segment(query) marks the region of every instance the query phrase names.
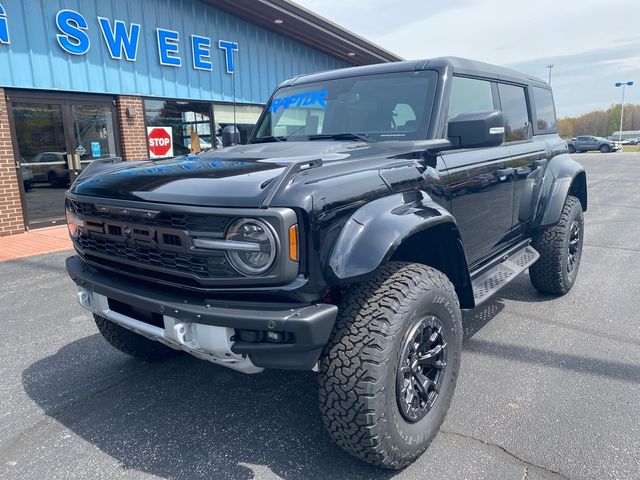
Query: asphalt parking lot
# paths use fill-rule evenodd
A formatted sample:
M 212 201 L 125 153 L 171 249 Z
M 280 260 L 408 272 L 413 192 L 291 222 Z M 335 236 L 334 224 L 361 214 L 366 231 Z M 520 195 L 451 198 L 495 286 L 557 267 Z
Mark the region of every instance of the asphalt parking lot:
M 160 364 L 142 363 L 114 350 L 100 336 L 86 313 L 75 303 L 74 287 L 63 270 L 64 253 L 35 257 L 0 264 L 0 476 L 9 479 L 264 479 L 434 479 L 640 479 L 640 154 L 575 154 L 587 169 L 590 188 L 583 259 L 577 284 L 568 296 L 559 299 L 537 293 L 523 275 L 482 308 L 465 314 L 465 349 L 457 392 L 442 430 L 428 451 L 413 465 L 401 472 L 382 471 L 357 461 L 335 446 L 324 432 L 317 408 L 317 387 L 314 373 L 273 371 L 249 377 L 184 355 Z

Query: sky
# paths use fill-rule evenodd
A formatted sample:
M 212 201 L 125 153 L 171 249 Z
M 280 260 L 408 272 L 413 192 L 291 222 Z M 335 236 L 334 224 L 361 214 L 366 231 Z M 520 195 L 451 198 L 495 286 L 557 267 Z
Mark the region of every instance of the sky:
M 622 90 L 613 85 L 618 81 L 634 81 L 634 86 L 627 87 L 625 102 L 640 104 L 640 0 L 537 0 L 533 2 L 509 0 L 294 0 L 299 4 L 406 59 L 418 59 L 449 55 L 469 58 L 505 66 L 547 80 L 549 70 L 545 67 L 551 63 L 552 84 L 558 117 L 574 116 L 594 110 L 605 109 L 621 100 Z

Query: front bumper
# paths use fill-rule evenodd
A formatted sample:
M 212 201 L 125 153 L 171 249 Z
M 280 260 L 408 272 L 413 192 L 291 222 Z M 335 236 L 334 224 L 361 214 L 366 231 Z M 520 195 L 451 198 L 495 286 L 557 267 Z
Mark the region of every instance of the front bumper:
M 240 305 L 206 299 L 189 293 L 158 287 L 145 286 L 90 267 L 79 256 L 71 256 L 66 263 L 67 271 L 79 289 L 79 299 L 82 306 L 95 313 L 138 333 L 214 362 L 248 373 L 254 373 L 264 368 L 277 368 L 303 370 L 312 369 L 329 337 L 336 318 L 338 309 L 335 305 L 325 304 L 283 306 L 248 302 Z M 238 329 L 267 332 L 284 332 L 294 339 L 289 343 L 235 341 L 235 334 Z M 155 326 L 111 309 L 109 299 L 128 305 L 136 309 L 161 316 L 164 327 Z

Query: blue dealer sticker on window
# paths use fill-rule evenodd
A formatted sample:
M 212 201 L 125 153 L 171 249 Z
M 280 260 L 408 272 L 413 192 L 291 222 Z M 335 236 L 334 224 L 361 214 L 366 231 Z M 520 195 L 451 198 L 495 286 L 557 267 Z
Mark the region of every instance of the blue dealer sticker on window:
M 304 106 L 308 107 L 315 106 L 324 109 L 328 108 L 325 101 L 328 94 L 328 90 L 317 90 L 319 91 L 314 91 L 302 93 L 280 98 L 274 98 L 269 109 L 269 110 L 275 113 L 280 108 L 287 109 L 292 106 L 302 107 Z

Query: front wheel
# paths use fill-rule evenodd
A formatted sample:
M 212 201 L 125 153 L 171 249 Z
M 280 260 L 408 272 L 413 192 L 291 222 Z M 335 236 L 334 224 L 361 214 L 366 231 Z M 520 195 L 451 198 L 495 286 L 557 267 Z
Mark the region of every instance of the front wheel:
M 374 279 L 351 288 L 341 301 L 339 317 L 320 361 L 320 407 L 325 427 L 335 442 L 348 452 L 369 463 L 387 468 L 400 469 L 412 463 L 429 445 L 438 432 L 450 405 L 458 376 L 462 342 L 461 312 L 454 288 L 444 273 L 424 265 L 400 262 L 393 262 L 379 269 Z
M 609 153 L 611 151 L 611 147 L 608 145 L 601 145 L 599 149 L 601 153 Z
M 584 230 L 584 218 L 581 203 L 576 197 L 568 196 L 562 211 L 560 221 L 556 224 L 536 233 L 533 239 L 532 245 L 540 254 L 539 260 L 529 268 L 531 283 L 538 291 L 559 295 L 565 295 L 573 286 L 577 276 L 582 254 Z
M 575 153 L 576 151 L 575 147 L 572 145 L 568 145 L 568 152 L 571 153 Z

